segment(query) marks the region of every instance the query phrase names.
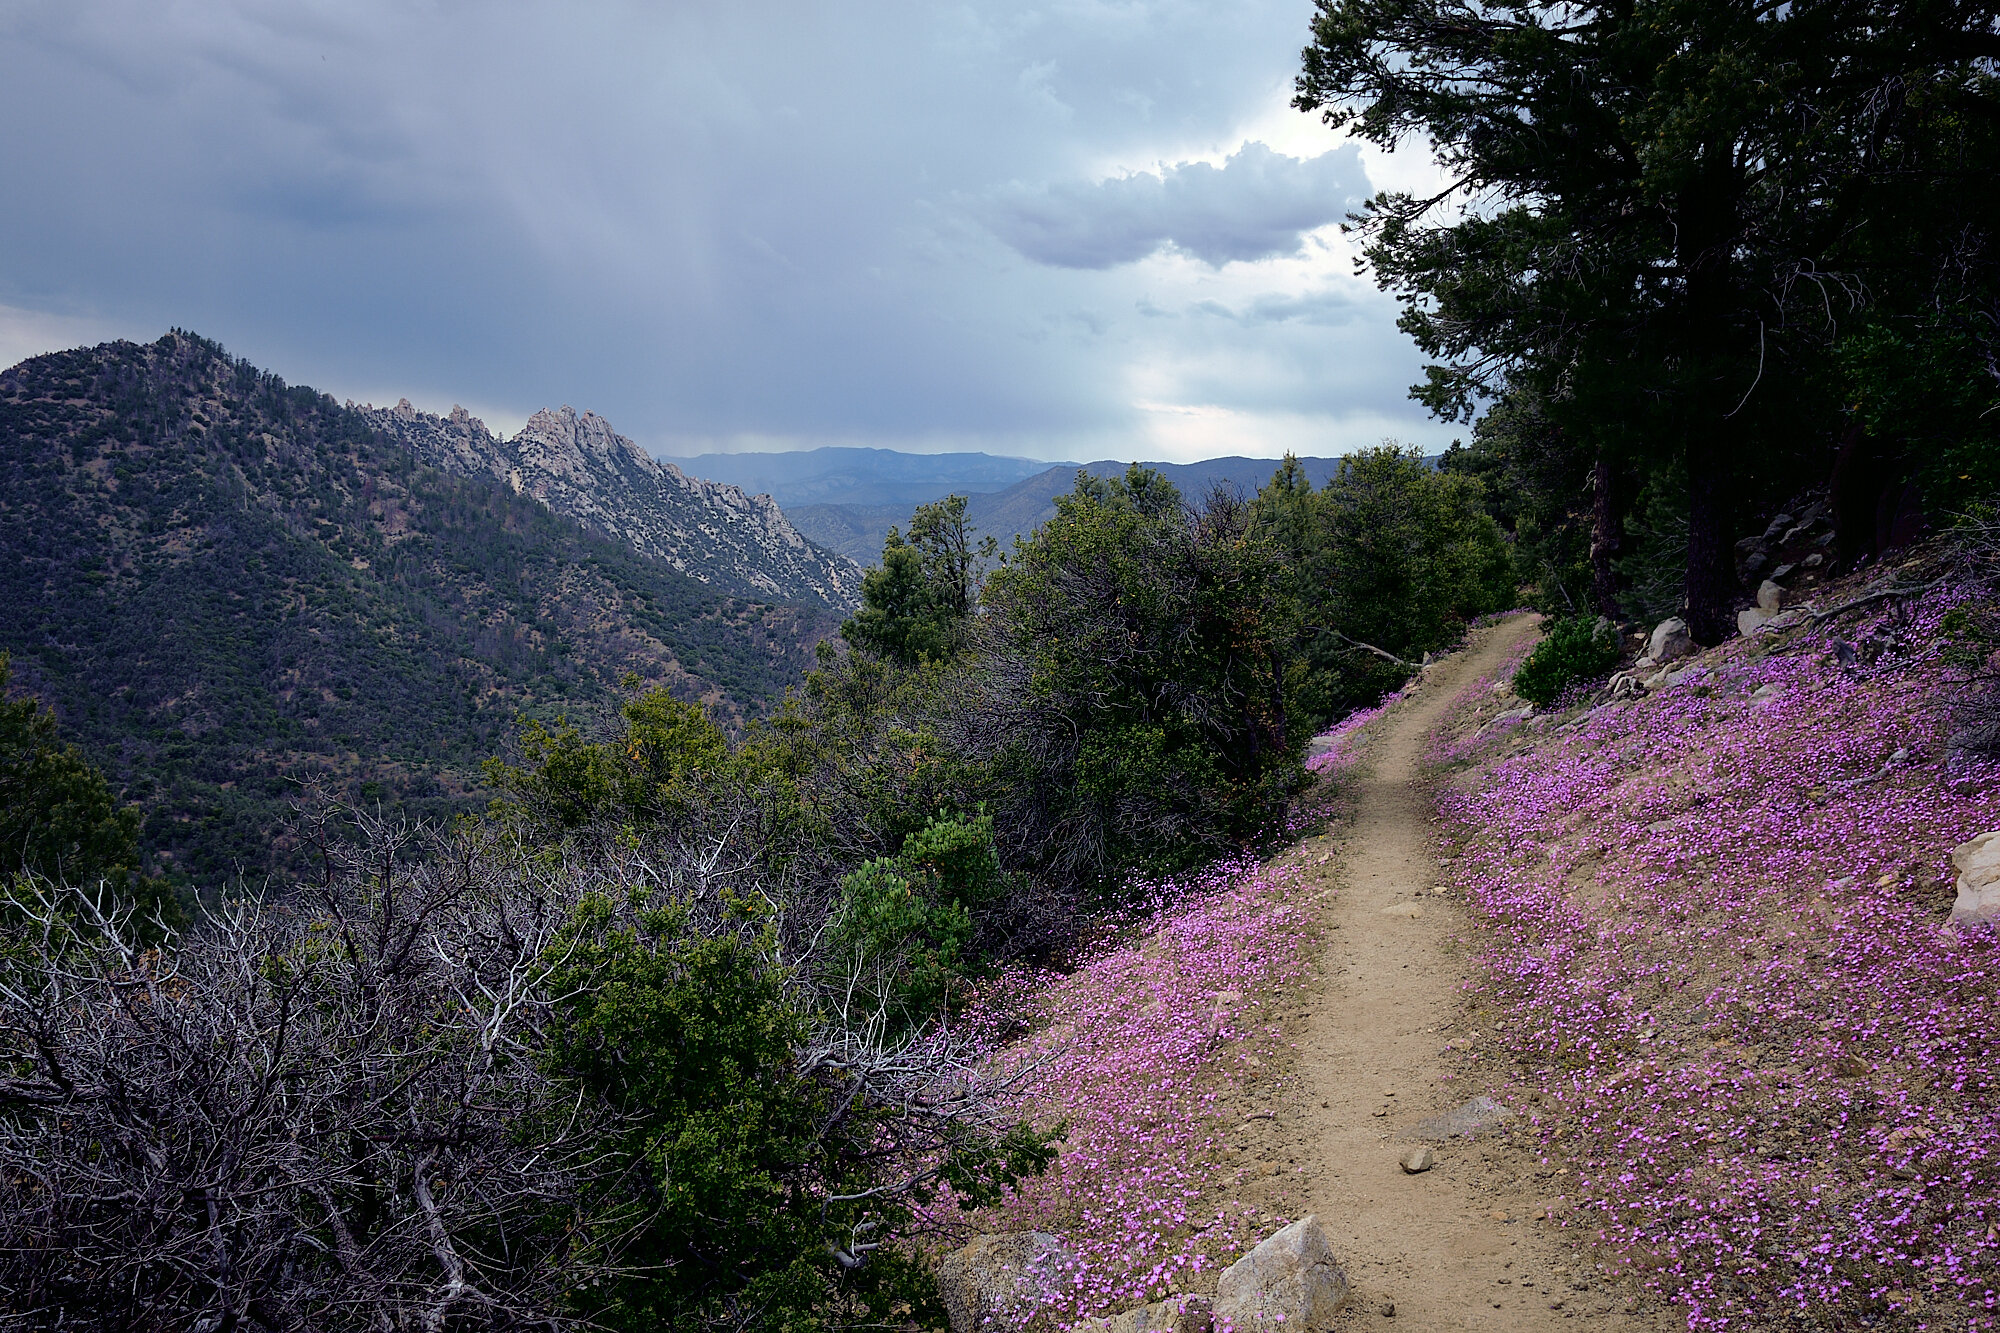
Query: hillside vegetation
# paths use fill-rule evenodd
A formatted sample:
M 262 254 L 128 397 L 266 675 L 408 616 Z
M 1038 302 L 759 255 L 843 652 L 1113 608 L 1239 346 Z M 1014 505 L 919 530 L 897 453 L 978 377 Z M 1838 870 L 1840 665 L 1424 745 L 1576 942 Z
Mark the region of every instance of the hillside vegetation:
M 486 819 L 413 829 L 353 806 L 310 805 L 293 834 L 312 866 L 277 893 L 197 908 L 186 931 L 137 913 L 121 885 L 22 867 L 0 926 L 0 1047 L 14 1072 L 0 1117 L 0 1287 L 13 1315 L 178 1326 L 217 1316 L 272 1325 L 807 1329 L 943 1322 L 923 1243 L 1052 1167 L 1069 1132 L 1038 1114 L 1034 1067 L 992 1063 L 1007 1018 L 970 1002 L 1004 968 L 1068 963 L 1159 877 L 1280 843 L 1298 818 L 1314 715 L 1406 668 L 1511 591 L 1488 557 L 1503 550 L 1478 486 L 1388 449 L 1354 461 L 1320 491 L 1288 472 L 1256 499 L 1189 502 L 1155 472 L 1079 478 L 1049 523 L 984 580 L 962 502 L 924 507 L 863 583 L 863 606 L 784 705 L 734 736 L 664 675 L 633 682 L 616 716 L 594 724 L 533 717 L 485 774 L 498 797 Z M 1229 942 L 1215 978 L 1295 967 L 1299 949 L 1252 884 L 1235 907 L 1192 905 L 1184 948 Z M 427 473 L 365 473 L 382 530 L 338 554 L 417 573 L 391 533 L 424 532 Z M 1387 628 L 1387 645 L 1345 645 L 1339 624 Z M 524 526 L 555 521 L 524 500 L 502 511 Z M 385 444 L 357 427 L 344 466 Z M 1424 612 L 1399 623 L 1378 601 L 1406 598 Z M 303 394 L 292 411 L 356 421 Z M 1335 608 L 1318 595 L 1324 577 L 1354 590 Z M 1085 1185 L 1077 1156 L 1053 1179 Z M 1189 881 L 1197 897 L 1235 877 Z
M 1755 635 L 1681 661 L 1648 693 L 1596 691 L 1524 722 L 1501 684 L 1479 681 L 1462 698 L 1457 732 L 1437 746 L 1452 842 L 1446 878 L 1473 906 L 1484 974 L 1473 1001 L 1502 1061 L 1484 1075 L 1497 1094 L 1532 1108 L 1541 1152 L 1575 1172 L 1557 1208 L 1566 1227 L 1684 1312 L 1688 1327 L 1988 1327 L 2000 1282 L 1999 986 L 1993 926 L 1951 924 L 1955 847 L 2000 825 L 2000 752 L 1991 743 L 1992 680 L 2000 641 L 1989 565 L 1972 569 L 1934 548 L 1884 577 L 1829 586 Z
M 499 751 L 521 715 L 595 717 L 614 709 L 625 674 L 704 702 L 732 726 L 769 711 L 829 625 L 822 610 L 722 595 L 491 480 L 453 476 L 421 462 L 354 411 L 229 358 L 215 344 L 178 332 L 146 347 L 123 342 L 35 358 L 0 375 L 0 648 L 12 653 L 15 684 L 54 705 L 65 733 L 146 813 L 145 844 L 187 881 L 210 887 L 240 871 L 253 879 L 288 863 L 287 843 L 273 840 L 307 781 L 349 800 L 438 817 L 471 807 L 479 762 Z

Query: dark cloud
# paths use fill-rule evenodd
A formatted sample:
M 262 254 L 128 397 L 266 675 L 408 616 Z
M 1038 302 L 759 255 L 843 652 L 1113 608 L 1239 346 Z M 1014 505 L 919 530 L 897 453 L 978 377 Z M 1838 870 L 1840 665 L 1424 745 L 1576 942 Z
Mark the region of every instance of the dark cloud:
M 1036 262 L 1067 268 L 1102 269 L 1137 260 L 1170 245 L 1213 266 L 1297 253 L 1304 233 L 1343 219 L 1369 192 L 1357 150 L 1349 145 L 1304 159 L 1277 153 L 1261 142 L 1248 142 L 1218 166 L 1198 161 L 1087 183 L 1073 182 L 1030 188 L 1017 185 L 997 194 L 988 204 L 988 224 L 1013 248 Z
M 1148 402 L 1221 403 L 1238 383 L 1299 412 L 1421 416 L 1403 400 L 1418 359 L 1378 302 L 1349 324 L 1304 311 L 1345 263 L 1280 274 L 1229 261 L 1292 253 L 1304 232 L 1338 218 L 1366 188 L 1358 158 L 1283 108 L 1313 0 L 885 1 L 863 6 L 802 6 L 759 0 L 549 6 L 536 0 L 208 0 L 0 0 L 0 180 L 0 347 L 61 329 L 112 328 L 137 336 L 188 326 L 289 377 L 346 396 L 467 404 L 504 420 L 562 401 L 595 408 L 635 439 L 676 452 L 845 442 L 1095 457 L 1147 449 Z M 1234 156 L 1096 184 L 1009 191 L 1004 182 L 1078 181 L 1103 162 L 1175 161 L 1229 147 Z M 1166 244 L 1220 267 L 1189 282 L 1117 265 Z M 1214 298 L 1233 319 L 1148 318 Z

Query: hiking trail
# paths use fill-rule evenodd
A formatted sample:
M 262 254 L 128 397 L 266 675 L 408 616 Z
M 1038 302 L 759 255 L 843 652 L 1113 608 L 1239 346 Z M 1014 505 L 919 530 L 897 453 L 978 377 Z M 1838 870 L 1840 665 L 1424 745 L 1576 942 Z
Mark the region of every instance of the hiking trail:
M 1321 837 L 1306 840 L 1295 853 L 1306 862 L 1336 852 L 1314 871 L 1338 891 L 1327 902 L 1329 932 L 1319 988 L 1299 1018 L 1292 1115 L 1273 1128 L 1281 1150 L 1300 1167 L 1298 1212 L 1317 1213 L 1356 1290 L 1341 1327 L 1436 1331 L 1664 1328 L 1656 1308 L 1638 1304 L 1629 1286 L 1602 1281 L 1538 1214 L 1566 1193 L 1560 1162 L 1497 1135 L 1432 1144 L 1437 1164 L 1421 1174 L 1405 1174 L 1399 1160 L 1423 1142 L 1414 1136 L 1418 1122 L 1487 1091 L 1485 1070 L 1466 1075 L 1453 1057 L 1487 1042 L 1468 1017 L 1461 989 L 1478 960 L 1449 942 L 1465 933 L 1464 907 L 1455 896 L 1433 893 L 1439 881 L 1434 807 L 1420 784 L 1419 757 L 1457 695 L 1535 632 L 1536 617 L 1518 616 L 1476 634 L 1470 647 L 1431 667 L 1420 689 L 1381 716 L 1354 780 L 1352 813 Z

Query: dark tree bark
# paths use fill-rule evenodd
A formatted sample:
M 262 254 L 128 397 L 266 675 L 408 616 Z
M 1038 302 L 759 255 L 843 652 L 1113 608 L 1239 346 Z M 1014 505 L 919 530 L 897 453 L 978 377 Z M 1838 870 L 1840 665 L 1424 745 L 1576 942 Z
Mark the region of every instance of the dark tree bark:
M 1733 255 L 1746 225 L 1739 205 L 1744 181 L 1725 136 L 1719 136 L 1702 154 L 1702 185 L 1687 192 L 1677 213 L 1675 262 L 1684 282 L 1679 339 L 1685 372 L 1678 388 L 1685 402 L 1683 455 L 1687 468 L 1689 512 L 1684 616 L 1696 642 L 1712 646 L 1733 635 L 1735 586 L 1729 486 L 1736 451 L 1749 445 L 1741 416 L 1764 377 L 1764 335 L 1761 326 L 1752 340 L 1745 328 L 1747 300 Z
M 1719 431 L 1688 441 L 1689 511 L 1685 615 L 1691 634 L 1699 644 L 1714 645 L 1733 635 L 1735 628 L 1732 606 L 1736 592 L 1727 504 L 1729 457 L 1724 432 Z
M 1592 536 L 1589 554 L 1593 583 L 1593 599 L 1599 614 L 1614 620 L 1622 618 L 1617 597 L 1617 582 L 1613 563 L 1621 547 L 1621 514 L 1617 503 L 1615 474 L 1607 453 L 1600 449 L 1593 470 Z
M 1836 537 L 1836 552 L 1844 565 L 1879 551 L 1876 539 L 1876 511 L 1882 487 L 1879 453 L 1858 421 L 1844 433 L 1829 482 L 1829 498 Z

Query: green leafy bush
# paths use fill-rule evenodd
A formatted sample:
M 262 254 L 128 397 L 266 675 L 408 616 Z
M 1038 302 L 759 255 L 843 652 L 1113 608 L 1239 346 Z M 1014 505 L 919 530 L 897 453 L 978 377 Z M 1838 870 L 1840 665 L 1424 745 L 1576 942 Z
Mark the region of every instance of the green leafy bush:
M 1005 847 L 1019 847 L 1036 870 L 1061 880 L 1115 888 L 1129 872 L 1167 873 L 1262 839 L 1281 826 L 1287 795 L 1298 786 L 1306 730 L 1290 692 L 1297 607 L 1286 585 L 1282 552 L 1252 532 L 1249 506 L 1224 493 L 1190 506 L 1160 474 L 1135 466 L 1122 477 L 1104 481 L 1081 473 L 1073 493 L 1056 498 L 1057 513 L 987 579 L 978 634 L 980 681 L 960 731 L 973 751 L 991 757 Z
M 1619 650 L 1615 630 L 1605 621 L 1577 617 L 1555 623 L 1513 677 L 1513 689 L 1522 698 L 1541 707 L 1549 705 L 1576 684 L 1603 674 L 1618 662 Z
M 840 966 L 857 965 L 865 972 L 880 974 L 902 1022 L 919 1027 L 949 1005 L 952 987 L 975 964 L 967 949 L 975 930 L 972 910 L 998 896 L 1003 884 L 990 815 L 967 820 L 940 813 L 923 829 L 908 835 L 898 857 L 872 859 L 843 879 L 840 903 L 833 921 L 834 959 Z
M 1512 605 L 1516 596 L 1514 567 L 1502 529 L 1486 510 L 1486 487 L 1476 475 L 1432 469 L 1417 451 L 1391 445 L 1347 456 L 1325 486 L 1314 492 L 1295 459 L 1288 459 L 1251 504 L 1251 533 L 1274 549 L 1283 566 L 1277 582 L 1293 623 L 1290 650 L 1302 668 L 1291 703 L 1314 728 L 1375 700 L 1407 679 L 1424 653 L 1443 649 L 1457 638 L 1471 618 Z

